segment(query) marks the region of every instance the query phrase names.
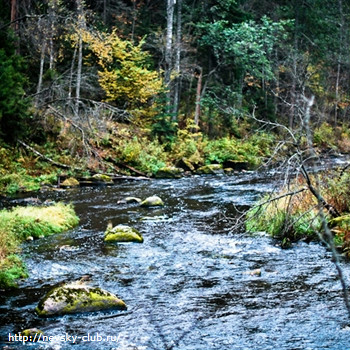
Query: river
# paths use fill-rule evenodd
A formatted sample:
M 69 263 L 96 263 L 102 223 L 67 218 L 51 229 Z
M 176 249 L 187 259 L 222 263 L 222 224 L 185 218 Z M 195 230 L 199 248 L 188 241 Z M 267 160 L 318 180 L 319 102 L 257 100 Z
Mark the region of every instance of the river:
M 285 250 L 263 233 L 252 235 L 231 229 L 238 210 L 251 206 L 262 194 L 273 191 L 277 182 L 270 177 L 248 172 L 230 176 L 197 176 L 175 180 L 162 180 L 122 182 L 112 187 L 81 188 L 40 194 L 43 199 L 49 198 L 73 203 L 81 221 L 76 230 L 23 244 L 23 251 L 30 278 L 20 283 L 20 289 L 3 293 L 0 297 L 1 349 L 32 349 L 59 350 L 72 349 L 97 350 L 166 349 L 195 350 L 293 350 L 350 349 L 350 328 L 336 271 L 329 252 L 321 244 L 300 242 Z M 41 297 L 51 288 L 63 282 L 78 280 L 85 275 L 89 276 L 91 285 L 98 286 L 116 294 L 128 304 L 128 311 L 102 312 L 41 319 L 33 311 Z M 115 224 L 128 224 L 138 229 L 144 236 L 144 244 L 104 244 L 103 235 L 109 219 Z M 41 328 L 52 341 L 22 344 L 8 340 L 8 335 L 33 327 Z M 122 204 L 117 202 L 130 195 L 143 198 L 157 193 L 164 201 L 166 206 L 155 209 L 147 209 L 134 204 Z M 342 262 L 345 276 L 350 281 L 349 263 Z M 249 272 L 260 268 L 261 275 Z M 68 342 L 57 338 L 68 335 Z M 73 345 L 72 336 L 78 337 Z

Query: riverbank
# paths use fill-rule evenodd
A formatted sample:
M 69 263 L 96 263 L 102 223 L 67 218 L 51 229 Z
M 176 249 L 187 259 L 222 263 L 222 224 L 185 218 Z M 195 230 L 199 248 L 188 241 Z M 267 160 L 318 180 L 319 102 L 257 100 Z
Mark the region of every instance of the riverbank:
M 345 257 L 350 258 L 350 235 L 349 231 L 350 217 L 350 172 L 348 166 L 332 169 L 315 174 L 307 175 L 307 178 L 300 176 L 284 186 L 276 193 L 265 196 L 249 210 L 246 216 L 246 229 L 251 232 L 264 231 L 268 233 L 274 238 L 281 242 L 281 246 L 287 248 L 293 243 L 302 240 L 308 241 L 315 240 L 329 241 L 324 232 L 322 220 L 324 219 L 329 227 L 333 236 L 333 244 Z M 319 216 L 322 209 L 323 217 Z M 320 202 L 322 202 L 320 210 Z
M 0 288 L 16 287 L 16 280 L 27 277 L 27 273 L 25 265 L 18 254 L 20 251 L 20 244 L 25 241 L 43 238 L 50 235 L 68 230 L 77 225 L 79 221 L 71 205 L 66 205 L 61 203 L 57 203 L 46 207 L 34 207 L 30 206 L 26 207 L 17 207 L 11 210 L 4 210 L 0 211 Z
M 238 136 L 229 136 L 216 139 L 210 139 L 191 125 L 178 131 L 171 141 L 161 142 L 147 130 L 131 125 L 111 122 L 104 134 L 96 133 L 85 146 L 79 134 L 61 133 L 48 141 L 27 144 L 21 141 L 15 145 L 0 145 L 0 154 L 2 161 L 0 165 L 0 195 L 11 195 L 21 192 L 30 192 L 59 185 L 67 178 L 72 177 L 80 179 L 86 184 L 95 184 L 99 180 L 92 178 L 98 174 L 105 174 L 117 180 L 124 176 L 169 178 L 180 177 L 187 174 L 210 174 L 224 171 L 228 173 L 245 169 L 255 169 L 267 162 L 272 166 L 282 161 L 293 151 L 293 143 L 283 142 L 283 135 L 269 131 L 248 131 L 242 125 Z M 346 127 L 333 128 L 325 123 L 314 129 L 314 146 L 319 154 L 350 153 L 350 134 Z M 301 139 L 299 147 L 303 149 L 305 140 Z M 74 148 L 70 146 L 74 139 Z

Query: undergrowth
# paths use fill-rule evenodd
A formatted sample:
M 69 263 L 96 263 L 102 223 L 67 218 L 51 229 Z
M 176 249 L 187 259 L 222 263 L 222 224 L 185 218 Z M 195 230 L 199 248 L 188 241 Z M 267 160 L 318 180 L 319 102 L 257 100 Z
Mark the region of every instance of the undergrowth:
M 11 210 L 4 210 L 0 211 L 0 288 L 16 286 L 16 279 L 26 276 L 26 272 L 25 267 L 20 258 L 16 255 L 19 251 L 19 245 L 29 237 L 38 238 L 44 237 L 71 229 L 78 224 L 79 220 L 74 211 L 72 205 L 67 205 L 60 203 L 47 207 L 17 207 Z
M 264 196 L 246 215 L 246 229 L 251 232 L 264 231 L 280 241 L 283 247 L 289 247 L 291 243 L 301 239 L 312 240 L 319 237 L 318 233 L 322 234 L 322 223 L 318 214 L 319 210 L 316 199 L 308 188 L 306 182 L 300 177 L 287 187 L 282 189 L 273 195 Z M 341 169 L 335 169 L 318 175 L 319 190 L 324 200 L 339 212 L 340 216 L 332 219 L 328 212 L 324 209 L 324 214 L 333 234 L 335 245 L 342 250 L 344 254 L 350 257 L 350 173 Z M 315 176 L 310 176 L 315 187 Z M 288 195 L 293 192 L 296 194 Z

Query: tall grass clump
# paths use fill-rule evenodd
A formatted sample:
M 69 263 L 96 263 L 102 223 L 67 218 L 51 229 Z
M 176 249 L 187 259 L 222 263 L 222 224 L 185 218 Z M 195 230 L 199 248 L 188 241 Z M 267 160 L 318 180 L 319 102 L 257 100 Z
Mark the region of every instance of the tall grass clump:
M 16 255 L 19 251 L 19 245 L 29 237 L 38 238 L 44 237 L 71 229 L 78 224 L 79 220 L 74 211 L 72 205 L 67 205 L 60 203 L 47 207 L 17 207 L 11 210 L 4 210 L 0 211 L 0 288 L 14 287 L 18 278 L 26 277 L 27 274 L 23 263 L 20 258 Z
M 272 196 L 271 195 L 263 197 L 246 215 L 246 229 L 251 232 L 264 231 L 268 233 L 273 237 L 281 241 L 282 246 L 287 247 L 293 242 L 304 238 L 310 240 L 318 237 L 318 233 L 322 233 L 322 225 L 319 215 L 319 206 L 316 199 L 302 178 L 297 178 L 294 183 L 287 187 L 283 188 Z M 344 254 L 350 257 L 350 172 L 340 169 L 336 169 L 319 174 L 310 177 L 313 186 L 317 188 L 320 194 L 328 205 L 332 206 L 339 215 L 335 218 L 331 216 L 327 209 L 323 208 L 324 214 L 333 235 L 335 244 L 342 250 Z

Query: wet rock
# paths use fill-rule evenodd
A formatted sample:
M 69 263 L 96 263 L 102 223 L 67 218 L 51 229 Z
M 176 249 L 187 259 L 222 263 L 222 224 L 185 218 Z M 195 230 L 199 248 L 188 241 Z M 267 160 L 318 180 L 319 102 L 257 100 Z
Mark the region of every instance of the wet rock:
M 244 272 L 244 274 L 252 276 L 256 276 L 260 277 L 261 275 L 261 270 L 262 269 L 259 268 L 255 269 Z
M 127 197 L 123 199 L 119 201 L 118 200 L 118 204 L 133 203 L 140 203 L 143 201 L 139 198 L 135 197 Z
M 141 206 L 147 207 L 158 206 L 164 206 L 164 203 L 161 198 L 155 195 L 150 197 L 149 197 L 145 199 L 145 200 L 141 202 Z
M 99 184 L 111 185 L 114 184 L 112 178 L 110 176 L 102 174 L 96 174 L 91 177 L 93 178 L 91 178 L 94 183 Z
M 61 187 L 76 187 L 80 186 L 80 184 L 78 180 L 72 177 L 66 179 L 61 183 Z
M 32 337 L 32 339 L 33 339 L 41 334 L 43 334 L 45 333 L 41 330 L 37 328 L 29 328 L 31 329 L 26 329 L 21 332 L 22 337 L 23 336 Z
M 223 173 L 223 168 L 221 164 L 209 164 L 204 166 L 203 166 L 197 169 L 196 172 L 199 174 L 218 174 Z
M 179 178 L 183 176 L 184 170 L 184 169 L 176 167 L 170 166 L 172 167 L 164 167 L 158 170 L 158 171 L 156 174 L 156 178 Z
M 141 234 L 135 229 L 129 226 L 123 225 L 118 225 L 112 228 L 110 224 L 109 224 L 105 233 L 105 236 L 104 241 L 107 242 L 132 242 L 141 243 L 143 242 L 143 238 Z
M 96 311 L 113 309 L 124 310 L 128 308 L 125 303 L 115 295 L 102 289 L 81 284 L 75 282 L 75 283 L 66 284 L 52 289 L 39 303 L 36 309 L 37 314 L 42 317 L 63 315 L 67 314 L 87 312 L 94 312 Z

